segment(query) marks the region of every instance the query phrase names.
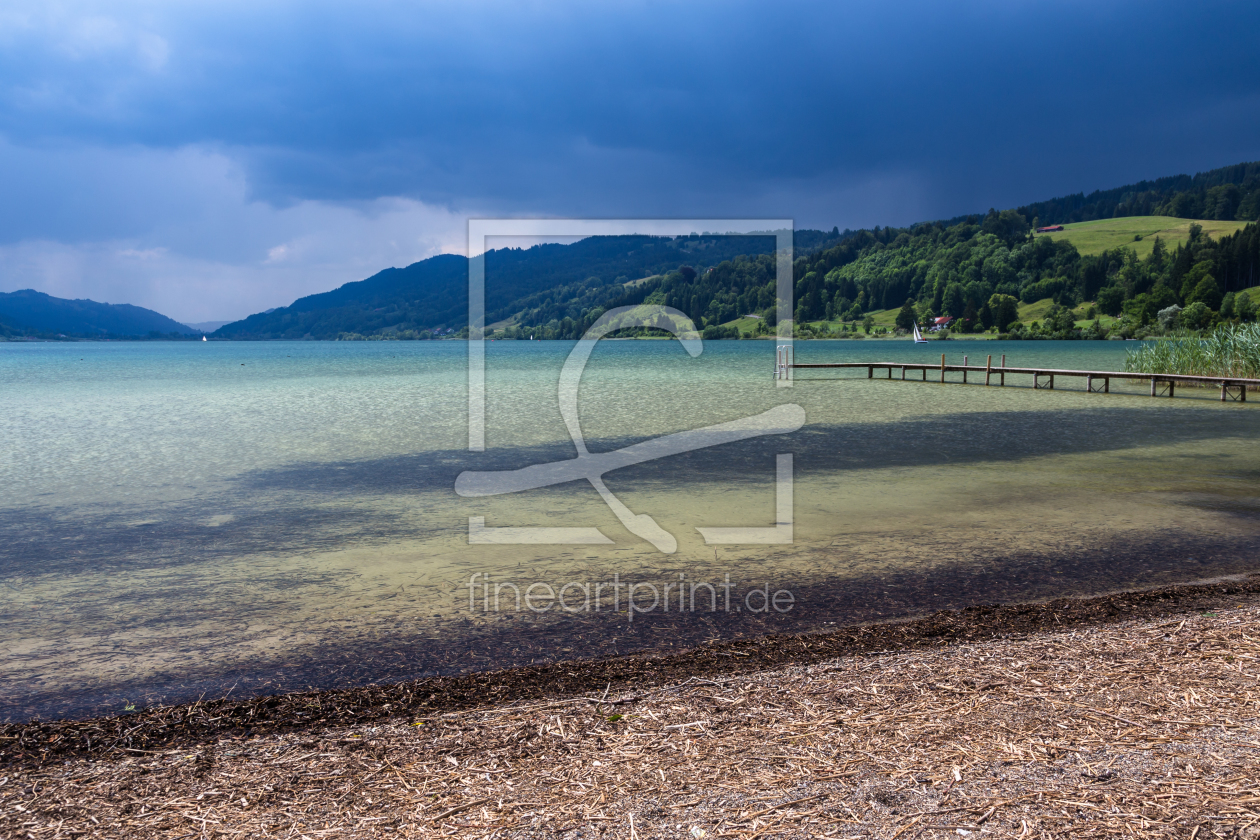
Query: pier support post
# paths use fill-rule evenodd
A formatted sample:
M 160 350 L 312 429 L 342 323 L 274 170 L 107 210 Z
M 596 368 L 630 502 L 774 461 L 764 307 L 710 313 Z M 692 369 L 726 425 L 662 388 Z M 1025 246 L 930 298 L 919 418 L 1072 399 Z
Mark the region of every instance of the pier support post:
M 1233 387 L 1238 389 L 1238 396 L 1233 398 L 1236 402 L 1246 402 L 1246 389 L 1247 387 L 1245 383 L 1231 384 L 1226 381 L 1222 381 L 1222 394 L 1221 401 L 1224 402 L 1230 397 L 1230 391 Z
M 873 377 L 873 366 L 868 366 L 868 379 L 872 379 Z
M 1175 382 L 1170 380 L 1168 383 L 1168 394 L 1169 398 L 1173 398 L 1175 394 Z
M 1004 387 L 1005 381 L 1006 355 L 1002 353 L 1001 362 L 1002 371 L 1000 375 L 1000 387 Z
M 1110 378 L 1104 378 L 1104 389 L 1103 393 L 1109 394 L 1109 386 Z
M 903 382 L 906 378 L 906 367 L 903 365 L 901 368 L 901 379 Z
M 986 387 L 990 385 L 990 381 L 992 364 L 992 356 L 990 353 L 987 357 L 986 366 L 986 370 L 985 385 Z
M 1156 385 L 1157 381 L 1155 378 L 1151 378 L 1150 385 L 1150 396 L 1154 398 L 1157 394 L 1157 387 Z M 1224 383 L 1222 383 L 1222 395 L 1221 399 L 1223 402 L 1225 398 L 1224 395 Z
M 963 361 L 963 384 L 967 384 L 968 379 L 967 375 L 968 373 L 967 369 L 968 363 L 968 356 L 964 354 Z
M 890 364 L 887 370 L 887 377 L 890 381 L 892 378 L 892 367 Z
M 943 383 L 945 382 L 945 354 L 941 354 L 940 373 L 940 382 Z

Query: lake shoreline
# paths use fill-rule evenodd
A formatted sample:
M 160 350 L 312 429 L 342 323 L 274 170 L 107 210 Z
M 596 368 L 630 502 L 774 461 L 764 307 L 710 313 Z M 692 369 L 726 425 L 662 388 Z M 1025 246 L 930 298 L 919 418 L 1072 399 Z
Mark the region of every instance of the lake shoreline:
M 177 747 L 189 748 L 226 739 L 296 733 L 334 726 L 358 726 L 586 694 L 634 690 L 694 678 L 726 677 L 785 666 L 804 666 L 845 657 L 900 654 L 955 645 L 1161 617 L 1260 602 L 1260 573 L 1148 589 L 1010 605 L 982 605 L 940 611 L 918 618 L 857 625 L 819 632 L 777 634 L 714 642 L 679 651 L 646 650 L 622 656 L 556 662 L 379 685 L 258 696 L 239 700 L 228 698 L 144 709 L 136 713 L 87 719 L 45 720 L 0 724 L 0 766 L 32 766 L 56 760 L 91 757 L 100 760 Z
M 482 697 L 468 693 L 396 707 L 401 686 L 364 692 L 357 721 L 342 715 L 353 692 L 230 705 L 223 702 L 165 710 L 167 725 L 182 719 L 190 737 L 157 745 L 144 730 L 160 721 L 139 714 L 108 733 L 109 721 L 83 722 L 76 731 L 7 726 L 1 744 L 20 739 L 29 750 L 20 760 L 9 747 L 0 790 L 0 832 L 8 836 L 191 837 L 195 836 L 514 837 L 707 837 L 747 836 L 924 838 L 994 832 L 999 836 L 1139 836 L 1248 837 L 1257 820 L 1253 770 L 1260 700 L 1260 575 L 1078 601 L 967 610 L 910 623 L 839 631 L 841 657 L 824 637 L 751 641 L 696 658 L 696 674 L 651 669 L 649 657 L 635 658 L 643 680 L 549 693 L 540 685 L 513 695 L 490 690 L 504 675 L 481 675 Z M 302 725 L 241 728 L 246 705 L 263 718 L 281 709 Z M 66 753 L 55 749 L 92 729 L 95 746 Z M 887 650 L 899 631 L 914 646 Z M 127 746 L 139 734 L 148 748 Z

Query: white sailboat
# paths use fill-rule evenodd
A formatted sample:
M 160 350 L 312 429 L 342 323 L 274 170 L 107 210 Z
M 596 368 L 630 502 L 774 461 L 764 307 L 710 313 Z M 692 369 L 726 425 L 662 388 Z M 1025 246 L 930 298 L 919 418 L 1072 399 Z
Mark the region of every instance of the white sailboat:
M 207 341 L 207 338 L 204 334 L 202 337 L 202 341 L 204 342 Z
M 916 322 L 913 326 L 913 337 L 914 343 L 929 343 L 922 335 Z

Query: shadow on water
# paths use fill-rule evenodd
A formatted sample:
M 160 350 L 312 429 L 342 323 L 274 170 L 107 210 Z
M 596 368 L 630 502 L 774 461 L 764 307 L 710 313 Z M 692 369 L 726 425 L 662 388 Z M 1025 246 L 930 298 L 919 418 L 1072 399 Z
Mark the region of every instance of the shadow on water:
M 436 621 L 419 630 L 409 621 L 377 627 L 370 638 L 323 638 L 315 645 L 280 652 L 228 668 L 194 668 L 146 675 L 142 683 L 123 682 L 47 692 L 31 690 L 0 699 L 0 721 L 85 717 L 115 712 L 128 702 L 142 706 L 313 689 L 360 686 L 532 664 L 684 649 L 712 640 L 748 638 L 771 634 L 819 631 L 862 623 L 886 621 L 980 604 L 1016 603 L 1129 589 L 1137 579 L 1146 588 L 1255 570 L 1254 558 L 1260 539 L 1243 542 L 1185 539 L 1172 532 L 1152 533 L 1147 540 L 1051 553 L 1013 553 L 996 561 L 942 565 L 919 572 L 902 572 L 833 579 L 771 581 L 771 587 L 790 587 L 796 603 L 791 612 L 749 612 L 740 602 L 760 611 L 761 601 L 740 592 L 728 611 L 722 601 L 701 601 L 697 611 L 652 612 L 633 616 L 609 610 L 568 613 L 509 612 Z
M 133 680 L 117 671 L 90 684 L 42 688 L 38 679 L 0 697 L 0 719 L 86 716 L 118 710 L 125 703 L 177 702 L 234 691 L 234 696 L 392 681 L 533 663 L 695 646 L 709 639 L 804 631 L 917 615 L 939 609 L 1087 594 L 1254 570 L 1260 536 L 1194 534 L 1168 527 L 1139 533 L 1115 529 L 1112 537 L 1034 549 L 971 547 L 963 537 L 942 562 L 835 574 L 834 544 L 798 544 L 792 556 L 811 555 L 790 578 L 772 549 L 762 555 L 766 577 L 795 594 L 797 607 L 787 614 L 714 611 L 648 614 L 631 622 L 618 613 L 434 615 L 421 623 L 398 613 L 344 635 L 322 633 L 299 644 L 278 644 L 236 662 L 158 664 Z M 506 470 L 575 457 L 571 443 L 473 452 L 445 450 L 371 460 L 296 465 L 247 472 L 228 491 L 158 506 L 31 507 L 0 510 L 0 576 L 14 594 L 35 577 L 99 576 L 106 591 L 111 573 L 161 572 L 151 583 L 86 603 L 43 605 L 9 597 L 0 620 L 14 628 L 23 618 L 17 611 L 58 607 L 94 633 L 126 622 L 159 635 L 174 622 L 262 621 L 287 592 L 318 584 L 336 592 L 347 572 L 322 566 L 252 567 L 249 581 L 222 580 L 214 602 L 199 603 L 193 588 L 206 578 L 180 572 L 191 567 L 206 570 L 238 559 L 295 556 L 380 546 L 463 531 L 453 484 L 464 470 Z M 869 424 L 812 424 L 792 434 L 715 446 L 619 469 L 608 477 L 619 489 L 738 485 L 765 481 L 767 453 L 793 452 L 797 478 L 835 476 L 850 471 L 1016 464 L 1024 459 L 1104 452 L 1137 459 L 1150 447 L 1189 445 L 1200 441 L 1254 438 L 1254 415 L 1175 406 L 1135 408 L 1117 405 L 1068 410 L 956 413 Z M 1174 493 L 1173 503 L 1255 522 L 1260 511 L 1251 491 Z M 1254 487 L 1255 469 L 1224 454 L 1211 462 L 1215 475 Z M 896 551 L 932 554 L 934 534 L 901 541 Z M 247 607 L 231 598 L 232 587 L 248 585 L 266 593 Z M 592 452 L 609 452 L 643 440 L 628 438 L 589 441 Z M 152 607 L 119 617 L 142 599 Z M 406 515 L 406 507 L 428 510 L 434 515 Z M 1100 479 L 1081 476 L 1080 487 Z M 392 498 L 406 505 L 374 504 Z
M 138 510 L 117 506 L 82 506 L 69 513 L 53 508 L 31 507 L 0 510 L 0 577 L 110 569 L 180 565 L 248 555 L 276 555 L 331 550 L 345 546 L 371 546 L 465 527 L 461 521 L 419 523 L 394 511 L 337 505 L 335 499 L 428 495 L 445 503 L 457 501 L 453 490 L 457 476 L 465 470 L 508 470 L 575 457 L 571 442 L 475 452 L 444 450 L 372 460 L 294 465 L 250 472 L 238 477 L 234 491 Z M 792 434 L 714 446 L 616 470 L 608 476 L 620 489 L 699 482 L 726 485 L 764 481 L 767 452 L 793 452 L 797 478 L 848 471 L 1011 462 L 1050 455 L 1129 450 L 1219 438 L 1255 436 L 1255 419 L 1248 413 L 1227 415 L 1175 407 L 1154 410 L 1117 407 L 1053 411 L 985 412 L 856 425 L 811 425 Z M 591 452 L 604 452 L 642 442 L 642 437 L 588 441 Z M 1236 476 L 1226 457 L 1219 470 L 1242 480 L 1254 473 L 1240 463 Z M 207 524 L 207 510 L 220 514 L 220 524 Z M 1187 500 L 1188 504 L 1212 506 L 1213 499 Z M 1250 510 L 1246 502 L 1238 502 L 1238 511 Z
M 383 541 L 399 535 L 403 529 L 391 527 L 394 517 L 387 513 L 320 505 L 305 497 L 259 499 L 232 496 L 172 504 L 157 508 L 146 506 L 143 512 L 151 521 L 136 522 L 137 511 L 79 508 L 71 518 L 56 511 L 17 509 L 0 511 L 0 541 L 7 547 L 0 559 L 0 576 L 12 578 L 36 574 L 71 574 L 87 569 L 101 573 L 144 567 L 169 567 L 204 563 L 248 555 L 265 556 L 335 549 L 350 542 Z M 203 508 L 225 511 L 223 524 L 207 524 Z
M 761 481 L 761 464 L 767 451 L 794 452 L 797 474 L 989 462 L 1010 462 L 1048 455 L 1122 450 L 1236 436 L 1253 437 L 1257 419 L 1249 413 L 1217 414 L 1194 408 L 1141 409 L 1118 407 L 1047 411 L 989 412 L 927 416 L 886 423 L 842 425 L 814 422 L 795 433 L 703 449 L 617 470 L 618 484 L 633 486 L 633 481 Z M 300 464 L 250 473 L 241 478 L 241 486 L 259 490 L 304 490 L 322 493 L 403 493 L 453 488 L 457 476 L 464 470 L 506 470 L 576 457 L 571 442 L 475 452 L 448 450 L 382 459 L 328 464 Z M 591 452 L 606 452 L 642 442 L 642 437 L 587 441 Z M 755 458 L 759 469 L 751 474 L 744 467 Z

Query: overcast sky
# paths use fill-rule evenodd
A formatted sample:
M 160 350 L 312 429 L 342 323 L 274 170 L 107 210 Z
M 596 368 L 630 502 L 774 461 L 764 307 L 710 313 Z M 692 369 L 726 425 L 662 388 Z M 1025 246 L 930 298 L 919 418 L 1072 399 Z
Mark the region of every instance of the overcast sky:
M 34 288 L 56 295 L 144 305 L 184 321 L 233 319 L 441 252 L 462 252 L 470 216 L 793 218 L 799 228 L 893 226 L 1260 158 L 1260 5 L 1253 2 L 736 2 L 445 3 L 387 2 L 6 2 L 0 13 L 0 291 Z

